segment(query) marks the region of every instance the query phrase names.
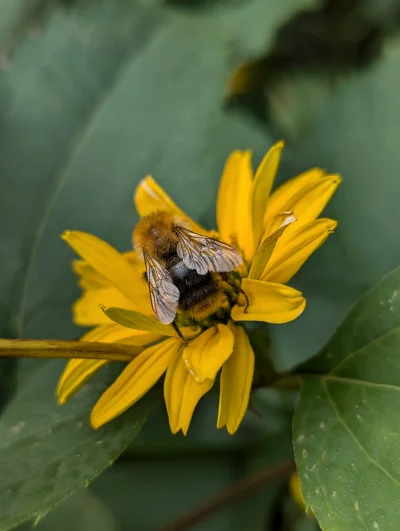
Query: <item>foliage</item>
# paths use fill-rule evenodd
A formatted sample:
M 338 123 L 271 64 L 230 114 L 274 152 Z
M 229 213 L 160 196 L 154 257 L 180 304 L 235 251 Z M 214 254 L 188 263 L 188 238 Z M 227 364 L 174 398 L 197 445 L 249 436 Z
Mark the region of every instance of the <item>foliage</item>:
M 135 218 L 131 195 L 139 180 L 150 172 L 187 213 L 210 228 L 215 226 L 214 209 L 216 190 L 224 161 L 233 148 L 252 149 L 255 164 L 274 140 L 276 131 L 292 140 L 284 153 L 279 182 L 315 165 L 343 174 L 343 184 L 327 215 L 339 220 L 338 231 L 297 276 L 293 284 L 307 296 L 307 310 L 301 318 L 288 325 L 250 330 L 261 369 L 255 384 L 269 387 L 278 370 L 298 374 L 303 382 L 292 429 L 295 455 L 305 500 L 325 530 L 397 529 L 399 520 L 396 404 L 400 370 L 397 360 L 400 280 L 399 269 L 379 280 L 399 264 L 398 91 L 400 48 L 396 39 L 398 0 L 358 2 L 350 18 L 357 44 L 368 44 L 367 55 L 345 54 L 340 46 L 333 47 L 341 83 L 333 83 L 325 61 L 297 43 L 314 42 L 317 27 L 319 42 L 330 43 L 320 16 L 333 2 L 243 0 L 197 1 L 189 6 L 180 0 L 103 0 L 45 1 L 3 0 L 0 9 L 0 85 L 1 193 L 0 337 L 78 339 L 83 332 L 72 324 L 70 307 L 79 293 L 71 269 L 72 254 L 58 236 L 66 229 L 86 230 L 127 251 Z M 66 406 L 58 407 L 53 393 L 62 363 L 26 360 L 15 363 L 2 358 L 0 368 L 0 434 L 0 530 L 10 529 L 24 520 L 41 519 L 38 529 L 57 528 L 68 512 L 76 516 L 71 526 L 80 531 L 100 528 L 95 512 L 103 514 L 104 530 L 157 529 L 239 479 L 291 457 L 290 424 L 296 400 L 288 390 L 257 389 L 243 426 L 233 438 L 215 429 L 216 401 L 212 395 L 201 403 L 187 438 L 169 434 L 164 409 L 142 401 L 108 427 L 94 433 L 88 426 L 89 409 L 120 365 L 105 369 Z M 289 506 L 286 477 L 216 514 L 197 528 L 222 531 L 288 526 L 292 529 L 314 528 L 315 522 Z M 237 66 L 261 57 L 273 58 L 277 75 L 266 89 L 264 81 L 236 107 L 227 107 L 227 84 Z M 122 458 L 85 490 L 86 486 L 129 445 Z M 329 339 L 346 311 L 362 295 L 333 336 Z M 45 512 L 77 490 L 44 519 Z M 371 39 L 360 39 L 366 27 Z M 343 28 L 343 20 L 335 19 L 336 28 Z

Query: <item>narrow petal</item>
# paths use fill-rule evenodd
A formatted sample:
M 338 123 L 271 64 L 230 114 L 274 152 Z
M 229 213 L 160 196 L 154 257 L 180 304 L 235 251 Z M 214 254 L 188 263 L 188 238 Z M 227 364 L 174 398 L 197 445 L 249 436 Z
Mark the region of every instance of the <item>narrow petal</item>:
M 140 354 L 131 362 L 127 366 L 111 386 L 105 391 L 96 404 L 92 411 L 91 418 L 91 426 L 96 429 L 120 415 L 142 397 L 158 380 L 166 370 L 168 366 L 172 361 L 183 349 L 183 344 L 181 340 L 171 338 L 159 344 L 149 347 Z
M 278 241 L 287 227 L 296 220 L 292 213 L 286 212 L 274 217 L 272 221 L 276 221 L 276 229 L 266 238 L 263 241 L 260 245 L 253 259 L 249 273 L 247 278 L 255 279 L 259 279 L 271 257 Z
M 307 190 L 310 184 L 314 184 L 318 182 L 320 178 L 324 176 L 325 174 L 324 170 L 317 168 L 313 168 L 301 174 L 294 178 L 288 180 L 282 184 L 275 190 L 274 190 L 269 199 L 266 212 L 266 220 L 268 220 L 272 217 L 282 212 L 286 209 L 286 206 L 291 199 L 299 193 L 302 194 L 304 190 Z
M 230 243 L 239 249 L 244 255 L 247 260 L 251 259 L 253 252 L 253 244 L 251 236 L 251 220 L 250 203 L 253 175 L 251 163 L 251 151 L 234 151 L 227 160 L 223 173 L 219 188 L 217 203 L 217 224 L 221 240 Z
M 220 384 L 220 395 L 217 427 L 221 428 L 226 425 L 227 430 L 230 434 L 234 434 L 238 428 L 247 410 L 249 401 L 254 370 L 255 357 L 247 335 L 243 327 L 239 326 L 234 326 L 234 332 L 235 340 L 232 354 L 222 368 Z
M 134 303 L 137 297 L 137 284 L 133 281 L 136 277 L 135 270 L 124 257 L 124 256 L 106 242 L 90 234 L 77 231 L 67 231 L 63 233 L 62 238 L 84 259 L 99 273 L 105 277 L 127 298 Z
M 104 288 L 105 287 L 110 287 L 111 285 L 107 278 L 100 274 L 90 265 L 85 260 L 77 259 L 72 261 L 72 268 L 74 272 L 79 278 L 79 286 L 84 290 Z
M 157 183 L 151 176 L 143 178 L 136 189 L 134 197 L 134 201 L 137 212 L 142 217 L 158 210 L 165 211 L 169 211 L 177 214 L 189 222 L 192 230 L 198 233 L 205 234 L 207 231 L 195 222 L 188 216 L 174 203 L 170 197 Z
M 193 375 L 198 382 L 203 382 L 207 379 L 214 380 L 218 371 L 231 354 L 233 349 L 234 337 L 230 329 L 226 325 L 218 324 L 206 330 L 199 336 L 190 342 L 183 352 L 183 360 L 187 368 Z
M 61 405 L 66 403 L 76 392 L 80 390 L 83 386 L 90 378 L 90 377 L 109 361 L 106 360 L 76 359 L 69 361 L 61 377 L 56 390 L 56 395 L 58 399 L 58 403 Z
M 72 267 L 74 272 L 79 278 L 79 284 L 82 289 L 97 289 L 103 287 L 110 287 L 111 285 L 110 281 L 105 277 L 99 273 L 87 262 L 81 259 L 75 259 Z M 147 284 L 144 278 L 145 268 L 144 263 L 139 260 L 135 251 L 129 251 L 122 254 L 123 256 L 135 270 L 135 278 L 131 280 L 136 283 L 140 287 L 141 291 L 145 288 L 147 289 Z
M 107 360 L 97 360 L 73 359 L 68 362 L 59 380 L 56 392 L 60 405 L 66 403 L 88 380 L 95 372 L 108 362 Z M 121 342 L 138 346 L 142 346 L 156 341 L 161 336 L 157 336 L 144 332 L 136 332 L 114 324 L 95 327 L 81 338 L 84 341 L 117 342 Z
M 268 263 L 265 268 L 261 276 L 261 280 L 267 280 L 271 282 L 286 284 L 294 275 L 312 254 L 322 245 L 327 238 L 336 228 L 337 222 L 333 220 L 321 218 L 307 223 L 299 227 L 291 234 L 290 239 L 282 241 L 278 240 L 277 244 Z
M 73 304 L 73 319 L 76 324 L 82 326 L 95 326 L 101 324 L 110 324 L 110 320 L 101 309 L 100 305 L 125 307 L 129 309 L 134 309 L 135 305 L 120 292 L 114 286 L 84 291 L 80 298 Z M 150 311 L 152 310 L 149 301 Z
M 183 361 L 181 356 L 177 356 L 170 364 L 167 370 L 164 385 L 164 396 L 169 419 L 170 428 L 173 435 L 180 430 L 186 435 L 193 415 L 194 410 L 201 397 L 210 390 L 213 384 L 213 380 L 207 379 L 201 383 L 197 382 L 187 369 Z
M 268 200 L 275 177 L 279 164 L 282 150 L 284 146 L 284 142 L 278 142 L 273 146 L 265 156 L 258 168 L 254 180 L 251 195 L 251 206 L 254 248 L 256 249 L 260 243 L 263 232 L 263 224 Z
M 301 293 L 293 288 L 280 284 L 244 278 L 242 282 L 242 287 L 251 302 L 245 314 L 244 312 L 245 306 L 236 305 L 232 310 L 231 316 L 234 321 L 264 321 L 269 323 L 280 324 L 291 321 L 299 317 L 304 310 L 306 302 Z
M 289 210 L 294 212 L 295 217 L 298 221 L 297 226 L 316 219 L 320 214 L 335 192 L 341 181 L 340 175 L 327 175 L 316 180 L 301 188 L 289 198 L 283 207 L 285 211 Z M 298 228 L 294 225 L 286 232 L 286 236 Z M 266 217 L 265 223 L 269 222 Z M 268 209 L 268 216 L 271 214 Z
M 152 343 L 162 338 L 160 334 L 139 330 L 133 330 L 119 325 L 115 323 L 110 323 L 109 319 L 106 325 L 98 326 L 87 333 L 81 338 L 81 341 L 97 341 L 111 343 L 117 342 L 131 345 L 142 346 Z

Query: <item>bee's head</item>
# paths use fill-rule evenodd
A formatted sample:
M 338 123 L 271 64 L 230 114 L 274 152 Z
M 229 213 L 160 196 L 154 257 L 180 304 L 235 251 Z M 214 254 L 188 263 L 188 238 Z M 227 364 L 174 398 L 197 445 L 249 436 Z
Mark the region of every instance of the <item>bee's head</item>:
M 135 250 L 141 258 L 146 254 L 151 257 L 161 259 L 172 251 L 175 251 L 178 241 L 177 236 L 174 230 L 174 226 L 178 224 L 176 217 L 173 213 L 162 211 L 156 211 L 142 218 L 134 229 L 133 236 L 133 242 Z

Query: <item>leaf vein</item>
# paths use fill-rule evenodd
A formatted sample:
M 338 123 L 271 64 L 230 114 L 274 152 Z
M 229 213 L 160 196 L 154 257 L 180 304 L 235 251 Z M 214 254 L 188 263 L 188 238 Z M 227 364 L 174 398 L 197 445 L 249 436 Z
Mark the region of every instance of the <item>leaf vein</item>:
M 393 476 L 368 453 L 362 445 L 358 439 L 352 431 L 342 416 L 329 392 L 325 382 L 322 382 L 322 388 L 324 389 L 327 399 L 337 418 L 347 432 L 353 440 L 359 449 L 371 463 L 389 478 L 398 486 L 400 486 L 400 482 Z
M 331 375 L 327 375 L 322 377 L 323 380 L 334 381 L 362 386 L 389 390 L 393 391 L 400 392 L 400 386 L 389 384 L 384 384 L 357 379 L 347 377 L 343 377 Z

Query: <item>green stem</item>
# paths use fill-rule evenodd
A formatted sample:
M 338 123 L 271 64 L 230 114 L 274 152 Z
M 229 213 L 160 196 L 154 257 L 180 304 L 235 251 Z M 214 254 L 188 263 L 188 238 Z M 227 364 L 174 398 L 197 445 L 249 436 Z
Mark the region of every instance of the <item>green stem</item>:
M 287 390 L 295 390 L 300 389 L 302 379 L 299 375 L 291 374 L 278 375 L 271 386 L 278 389 Z
M 80 341 L 37 340 L 11 339 L 0 339 L 0 357 L 15 358 L 34 358 L 57 359 L 62 358 L 73 359 L 77 358 L 82 359 L 103 359 L 111 361 L 122 361 L 129 362 L 143 349 L 140 347 L 117 343 L 92 342 Z

